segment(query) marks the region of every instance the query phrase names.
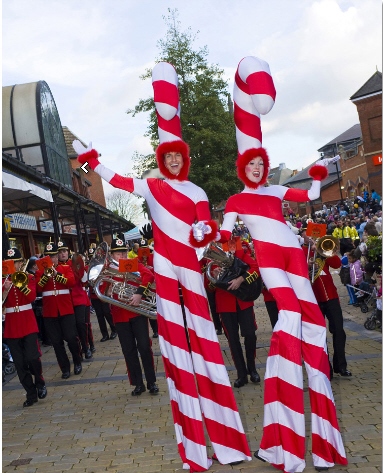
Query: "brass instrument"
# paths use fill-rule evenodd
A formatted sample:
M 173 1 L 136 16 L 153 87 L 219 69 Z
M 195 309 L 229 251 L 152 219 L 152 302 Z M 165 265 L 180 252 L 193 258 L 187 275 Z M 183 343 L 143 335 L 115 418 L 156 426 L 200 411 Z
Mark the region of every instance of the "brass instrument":
M 198 259 L 206 258 L 211 260 L 206 267 L 206 275 L 210 282 L 221 289 L 228 290 L 227 287 L 229 281 L 245 274 L 249 268 L 247 264 L 242 261 L 229 252 L 225 252 L 216 242 L 210 242 L 202 251 L 198 248 L 197 255 Z M 244 301 L 252 301 L 258 298 L 262 290 L 262 280 L 260 276 L 255 277 L 257 278 L 251 277 L 252 280 L 247 283 L 243 282 L 238 289 L 227 291 Z M 222 270 L 216 279 L 211 273 L 211 267 L 214 265 L 218 265 Z M 232 277 L 230 276 L 230 272 L 232 273 Z
M 21 289 L 28 285 L 29 278 L 28 277 L 28 273 L 26 273 L 26 269 L 28 265 L 28 260 L 27 260 L 20 269 L 20 270 L 13 273 L 10 278 L 12 283 L 7 292 L 3 295 L 2 299 L 2 303 L 3 305 L 12 287 L 14 286 L 20 289 Z
M 118 262 L 114 260 L 110 254 L 108 246 L 106 242 L 102 242 L 96 249 L 94 255 L 90 261 L 88 273 L 88 283 L 92 286 L 97 297 L 102 301 L 145 316 L 153 319 L 157 318 L 156 301 L 156 297 L 155 292 L 148 290 L 138 306 L 133 306 L 128 303 L 137 290 L 137 286 L 128 283 L 129 281 L 140 282 L 140 276 L 136 273 L 122 273 L 118 271 Z M 100 288 L 101 284 L 107 285 L 111 295 L 115 294 L 118 298 L 117 300 L 112 297 L 102 293 Z M 118 282 L 113 278 L 119 278 Z
M 84 275 L 85 265 L 84 261 L 81 255 L 77 253 L 73 253 L 71 260 L 72 262 L 72 269 L 74 274 L 76 278 L 77 279 L 81 280 L 82 279 Z
M 48 267 L 44 269 L 44 275 L 50 278 L 51 277 L 55 274 L 56 271 L 53 266 L 52 267 Z
M 326 235 L 316 240 L 315 245 L 315 251 L 314 255 L 313 262 L 309 270 L 310 278 L 312 283 L 319 277 L 323 269 L 325 263 L 325 259 L 333 256 L 338 252 L 340 247 L 339 243 L 339 239 L 334 237 L 330 235 Z M 315 272 L 315 265 L 317 265 L 317 268 Z M 318 253 L 319 259 L 317 256 Z

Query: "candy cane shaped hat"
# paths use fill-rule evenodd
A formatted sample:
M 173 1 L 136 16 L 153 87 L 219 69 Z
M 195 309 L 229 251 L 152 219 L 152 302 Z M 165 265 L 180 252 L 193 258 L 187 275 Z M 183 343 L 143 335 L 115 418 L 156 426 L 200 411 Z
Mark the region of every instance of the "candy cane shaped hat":
M 178 77 L 175 69 L 170 63 L 164 62 L 160 62 L 152 69 L 152 82 L 154 93 L 154 100 L 158 122 L 158 132 L 160 144 L 156 151 L 157 164 L 162 175 L 169 179 L 185 180 L 187 178 L 190 166 L 190 161 L 189 146 L 181 139 L 180 104 L 178 86 Z M 164 155 L 169 152 L 180 152 L 183 157 L 184 164 L 179 174 L 175 176 L 168 171 L 164 164 Z
M 262 146 L 262 136 L 260 114 L 265 115 L 271 110 L 275 102 L 276 92 L 268 63 L 263 60 L 253 56 L 249 56 L 242 59 L 239 63 L 235 76 L 235 80 L 233 96 L 234 102 L 234 118 L 236 129 L 236 136 L 238 148 L 237 169 L 237 173 L 240 180 L 249 187 L 256 188 L 262 185 L 266 182 L 270 166 L 269 158 L 266 151 Z M 245 172 L 245 167 L 254 157 L 262 157 L 264 164 L 264 174 L 262 180 L 257 184 L 247 179 Z

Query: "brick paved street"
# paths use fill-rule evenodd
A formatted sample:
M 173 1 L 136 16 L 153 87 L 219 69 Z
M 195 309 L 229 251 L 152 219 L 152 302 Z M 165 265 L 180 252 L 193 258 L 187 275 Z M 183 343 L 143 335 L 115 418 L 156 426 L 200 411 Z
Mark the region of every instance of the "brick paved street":
M 174 430 L 162 361 L 157 340 L 153 340 L 153 344 L 160 395 L 151 397 L 147 392 L 136 398 L 132 396 L 118 339 L 101 343 L 96 317 L 91 315 L 97 350 L 92 361 L 83 363 L 83 372 L 78 376 L 73 375 L 67 380 L 62 380 L 52 347 L 43 347 L 43 367 L 49 395 L 30 408 L 21 408 L 26 396 L 17 378 L 8 379 L 3 385 L 2 425 L 3 445 L 2 464 L 4 473 L 14 471 L 26 473 L 75 472 L 81 473 L 160 472 L 182 472 L 182 465 L 177 450 Z M 344 313 L 347 342 L 346 350 L 348 366 L 354 377 L 345 378 L 335 375 L 332 384 L 342 434 L 349 463 L 347 467 L 334 466 L 331 472 L 364 473 L 382 472 L 381 411 L 382 407 L 381 372 L 381 332 L 364 330 L 363 324 L 368 314 L 361 313 L 360 309 L 347 305 L 346 291 L 340 285 L 339 290 Z M 263 386 L 250 383 L 242 388 L 233 390 L 252 452 L 258 448 L 262 432 Z M 255 304 L 258 329 L 257 367 L 263 379 L 271 331 L 262 296 Z M 215 472 L 271 473 L 278 470 L 255 459 L 234 467 L 214 463 L 210 471 Z M 305 473 L 314 473 L 310 452 L 311 445 L 307 387 L 306 383 L 307 452 Z M 219 336 L 231 382 L 237 377 L 225 337 Z M 331 354 L 331 338 L 327 338 Z M 339 277 L 334 274 L 334 280 L 338 283 Z

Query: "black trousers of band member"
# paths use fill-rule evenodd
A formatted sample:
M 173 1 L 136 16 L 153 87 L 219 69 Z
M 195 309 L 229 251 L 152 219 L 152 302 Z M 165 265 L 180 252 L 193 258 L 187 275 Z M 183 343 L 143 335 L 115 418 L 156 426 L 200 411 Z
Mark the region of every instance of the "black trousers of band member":
M 207 290 L 206 292 L 208 300 L 209 306 L 213 321 L 215 329 L 218 331 L 222 331 L 222 325 L 220 317 L 216 310 L 216 306 L 215 293 L 214 291 L 209 291 Z
M 65 347 L 64 342 L 65 340 L 72 355 L 74 365 L 82 364 L 81 347 L 77 332 L 75 317 L 73 313 L 68 315 L 55 317 L 45 317 L 44 322 L 54 349 L 58 363 L 62 372 L 70 372 L 70 362 Z
M 80 340 L 82 352 L 84 353 L 89 347 L 88 335 L 88 331 L 86 317 L 87 305 L 79 305 L 74 307 L 74 311 L 77 332 Z
M 150 325 L 152 329 L 153 333 L 157 333 L 158 335 L 158 323 L 156 319 L 154 319 L 150 318 L 149 321 Z
M 326 302 L 319 302 L 318 304 L 323 314 L 329 320 L 329 331 L 333 337 L 333 348 L 334 352 L 333 357 L 333 368 L 335 372 L 347 369 L 347 364 L 345 354 L 346 334 L 343 327 L 343 315 L 338 297 L 337 299 L 333 299 Z
M 41 388 L 46 384 L 42 374 L 41 353 L 37 333 L 33 333 L 21 338 L 11 338 L 7 339 L 7 344 L 10 350 L 17 372 L 20 382 L 25 390 L 27 400 L 32 401 L 37 400 L 37 388 Z
M 238 378 L 242 378 L 255 369 L 256 343 L 257 338 L 255 333 L 256 329 L 256 324 L 254 311 L 253 307 L 241 310 L 237 302 L 237 312 L 220 312 L 222 323 L 229 345 L 234 364 L 237 370 Z M 244 339 L 246 362 L 245 361 L 239 334 L 239 330 Z
M 272 327 L 273 329 L 278 320 L 278 313 L 279 313 L 276 301 L 265 301 L 265 305 L 267 310 Z
M 113 322 L 109 304 L 98 299 L 91 299 L 91 302 L 96 314 L 100 330 L 103 337 L 107 337 L 109 336 L 107 327 L 106 322 L 107 321 L 109 325 L 112 332 L 116 332 L 116 328 Z
M 87 306 L 86 309 L 86 315 L 87 335 L 87 339 L 89 343 L 89 347 L 92 348 L 94 348 L 94 339 L 93 334 L 91 321 L 91 317 L 90 306 Z
M 149 329 L 148 318 L 142 315 L 133 318 L 128 322 L 116 322 L 116 329 L 124 357 L 126 362 L 130 384 L 136 386 L 143 384 L 142 372 L 138 353 L 140 354 L 146 380 L 148 384 L 154 383 L 156 379 L 153 354 L 151 346 L 152 342 L 149 336 Z

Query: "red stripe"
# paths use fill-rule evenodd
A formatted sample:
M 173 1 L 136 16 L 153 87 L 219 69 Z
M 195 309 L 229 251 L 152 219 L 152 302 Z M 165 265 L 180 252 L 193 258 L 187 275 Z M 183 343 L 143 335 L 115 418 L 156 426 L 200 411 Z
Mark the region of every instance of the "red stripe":
M 265 379 L 264 398 L 264 405 L 274 402 L 279 402 L 283 404 L 297 413 L 304 414 L 304 404 L 303 391 L 302 389 L 292 385 L 281 379 L 276 377 L 273 378 Z
M 312 413 L 317 415 L 321 418 L 326 419 L 333 427 L 335 429 L 339 431 L 339 427 L 335 407 L 333 401 L 323 394 L 317 392 L 309 389 L 311 409 Z
M 185 268 L 200 273 L 200 269 L 194 248 L 174 240 L 164 233 L 152 221 L 154 238 L 156 247 L 156 252 L 165 258 L 169 260 L 169 265 L 171 266 L 175 265 L 181 268 Z
M 263 435 L 260 446 L 264 450 L 278 446 L 282 446 L 283 450 L 291 453 L 304 461 L 305 451 L 305 437 L 301 437 L 292 430 L 291 429 L 280 424 L 272 424 L 263 428 Z
M 326 327 L 326 323 L 325 318 L 322 313 L 318 305 L 316 304 L 301 300 L 302 314 L 302 321 L 310 323 L 313 323 L 322 327 Z
M 289 287 L 278 287 L 269 289 L 269 291 L 277 302 L 278 310 L 284 310 L 291 311 L 299 313 L 301 312 L 301 307 L 293 289 Z M 267 268 L 277 268 L 284 270 L 285 268 L 284 262 L 280 255 L 277 258 L 276 256 L 275 248 L 273 254 L 269 254 L 266 256 L 272 257 L 270 263 L 267 259 Z M 258 252 L 257 255 L 258 258 Z
M 211 442 L 220 444 L 226 447 L 234 449 L 238 451 L 242 452 L 248 456 L 252 456 L 251 455 L 245 433 L 241 433 L 234 429 L 213 420 L 205 418 L 205 421 Z
M 249 95 L 249 88 L 247 83 L 242 80 L 237 69 L 236 73 L 235 74 L 235 83 L 240 90 L 246 94 Z
M 198 399 L 198 395 L 196 387 L 195 382 L 194 374 L 187 372 L 187 371 L 177 367 L 171 363 L 169 359 L 165 357 L 163 357 L 164 366 L 166 375 L 168 378 L 172 379 L 176 387 L 177 391 L 193 398 Z
M 196 210 L 197 220 L 200 221 L 210 221 L 211 217 L 209 205 L 208 201 L 200 201 L 196 203 Z
M 317 434 L 313 433 L 312 436 L 312 447 L 313 453 L 324 459 L 325 461 L 339 464 L 343 465 L 347 465 L 348 463 L 347 459 L 339 454 L 332 444 L 323 439 Z
M 291 189 L 288 189 L 284 197 L 286 201 L 301 202 L 307 202 L 310 200 L 308 196 L 308 191 L 306 190 L 299 189 L 295 189 L 289 188 Z
M 308 343 L 302 342 L 302 352 L 304 361 L 308 363 L 311 367 L 320 371 L 325 374 L 329 378 L 330 376 L 330 368 L 329 363 L 328 356 L 324 350 L 324 348 L 315 346 Z
M 301 348 L 301 340 L 291 335 L 280 330 L 281 331 L 273 332 L 270 345 L 269 356 L 279 355 L 288 360 L 300 366 L 301 366 L 302 357 Z
M 174 422 L 182 426 L 183 436 L 198 444 L 205 445 L 205 440 L 203 428 L 203 422 L 189 417 L 185 415 L 180 411 L 178 403 L 171 399 L 171 404 L 173 415 Z
M 244 134 L 257 139 L 261 142 L 262 140 L 262 134 L 261 130 L 260 119 L 257 115 L 249 113 L 241 108 L 235 103 L 234 112 L 234 120 L 237 128 Z
M 180 117 L 176 114 L 171 120 L 167 120 L 161 117 L 157 111 L 158 126 L 159 128 L 180 138 L 182 137 L 181 128 Z
M 113 186 L 117 188 L 125 190 L 129 192 L 133 192 L 134 191 L 134 187 L 133 178 L 126 177 L 116 174 L 115 173 L 112 179 L 111 179 L 109 183 Z
M 166 321 L 166 331 L 163 330 L 163 324 L 162 329 L 160 335 L 164 337 L 164 339 L 174 347 L 177 347 L 189 353 L 189 347 L 187 341 L 184 327 L 179 325 L 172 322 Z
M 170 301 L 179 305 L 180 301 L 178 285 L 178 281 L 175 280 L 162 275 L 156 274 L 156 294 L 163 299 Z
M 189 309 L 190 312 L 204 318 L 206 320 L 212 321 L 211 320 L 207 299 L 205 296 L 196 293 L 188 290 L 182 286 L 182 292 L 184 299 L 185 306 Z
M 262 71 L 258 71 L 260 72 L 255 72 L 249 75 L 246 79 L 248 86 L 248 93 L 252 95 L 257 94 L 262 94 L 269 95 L 274 101 L 276 96 L 276 92 L 273 80 L 269 73 Z
M 162 80 L 157 80 L 153 82 L 154 102 L 159 102 L 168 104 L 172 106 L 177 110 L 179 105 L 179 95 L 178 88 L 175 84 Z
M 202 375 L 196 374 L 196 377 L 198 385 L 198 389 L 201 396 L 211 400 L 216 403 L 224 407 L 229 408 L 236 412 L 238 412 L 236 401 L 231 386 L 226 386 L 222 384 L 215 383 L 210 379 Z
M 193 352 L 198 354 L 203 357 L 206 362 L 216 363 L 218 365 L 224 365 L 221 351 L 220 346 L 218 342 L 208 340 L 197 336 L 194 330 L 189 329 L 189 335 L 191 347 Z
M 225 210 L 225 213 L 232 212 L 254 216 L 266 217 L 280 222 L 286 224 L 286 223 L 281 212 L 281 199 L 278 197 L 270 195 L 248 194 L 241 194 L 243 193 L 232 196 L 228 199 Z

